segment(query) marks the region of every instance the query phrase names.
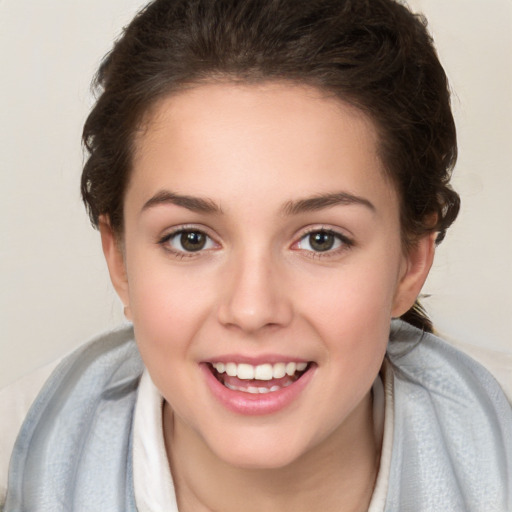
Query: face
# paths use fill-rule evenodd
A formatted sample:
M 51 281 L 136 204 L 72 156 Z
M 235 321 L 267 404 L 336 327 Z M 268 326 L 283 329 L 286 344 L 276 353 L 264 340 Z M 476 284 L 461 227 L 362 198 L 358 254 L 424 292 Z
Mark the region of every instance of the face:
M 128 311 L 145 364 L 172 411 L 175 428 L 229 464 L 246 467 L 279 467 L 290 463 L 331 439 L 362 427 L 357 423 L 370 419 L 359 411 L 368 405 L 370 389 L 383 361 L 392 316 L 399 316 L 411 306 L 429 270 L 432 248 L 431 241 L 422 241 L 407 255 L 401 249 L 398 199 L 378 157 L 376 132 L 371 122 L 357 110 L 314 89 L 283 84 L 251 85 L 212 84 L 199 86 L 166 99 L 156 107 L 137 140 L 133 171 L 124 204 L 125 226 L 123 250 L 119 250 L 105 221 L 101 227 L 103 243 L 113 282 Z

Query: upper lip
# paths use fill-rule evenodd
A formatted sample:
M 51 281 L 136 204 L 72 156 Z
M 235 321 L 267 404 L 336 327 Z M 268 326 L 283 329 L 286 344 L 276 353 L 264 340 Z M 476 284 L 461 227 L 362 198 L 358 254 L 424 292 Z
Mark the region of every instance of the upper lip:
M 239 354 L 225 354 L 225 355 L 213 357 L 205 360 L 202 362 L 211 364 L 216 363 L 227 363 L 232 362 L 236 363 L 249 364 L 255 366 L 267 363 L 271 364 L 293 362 L 298 363 L 302 362 L 309 363 L 311 360 L 291 355 L 264 354 L 256 356 L 251 356 Z

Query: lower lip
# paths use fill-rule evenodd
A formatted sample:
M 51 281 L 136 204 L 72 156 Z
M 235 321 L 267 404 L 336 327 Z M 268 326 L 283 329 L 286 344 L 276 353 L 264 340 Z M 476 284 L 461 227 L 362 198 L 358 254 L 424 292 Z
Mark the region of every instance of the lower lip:
M 253 394 L 229 389 L 219 382 L 212 372 L 207 364 L 201 364 L 200 366 L 205 376 L 207 384 L 212 393 L 227 409 L 238 414 L 247 415 L 263 415 L 275 413 L 285 408 L 294 401 L 295 401 L 311 380 L 314 372 L 314 368 L 310 368 L 298 379 L 290 385 L 277 391 L 261 394 Z

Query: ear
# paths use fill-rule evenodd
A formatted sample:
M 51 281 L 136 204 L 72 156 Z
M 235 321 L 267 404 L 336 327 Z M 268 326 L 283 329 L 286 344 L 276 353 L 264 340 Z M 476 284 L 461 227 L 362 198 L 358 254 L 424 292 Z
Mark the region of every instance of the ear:
M 108 217 L 101 215 L 99 221 L 99 229 L 101 237 L 102 247 L 108 268 L 112 284 L 125 307 L 124 312 L 127 319 L 131 320 L 131 315 L 129 305 L 129 290 L 123 249 L 120 241 L 113 231 Z
M 408 251 L 404 256 L 402 266 L 400 278 L 393 302 L 392 317 L 397 318 L 404 314 L 412 307 L 420 292 L 431 268 L 435 252 L 435 245 L 436 233 L 432 233 L 421 237 Z

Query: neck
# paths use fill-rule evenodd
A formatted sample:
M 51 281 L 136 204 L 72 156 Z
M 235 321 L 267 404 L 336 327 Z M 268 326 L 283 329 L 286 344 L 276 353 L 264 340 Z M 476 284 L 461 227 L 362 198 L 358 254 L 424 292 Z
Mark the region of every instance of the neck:
M 313 510 L 350 512 L 367 510 L 371 497 L 377 473 L 380 449 L 375 440 L 373 429 L 371 393 L 370 392 L 340 427 L 318 445 L 284 467 L 268 469 L 248 469 L 231 466 L 215 455 L 197 434 L 175 417 L 166 403 L 164 409 L 164 434 L 179 507 L 181 512 L 192 512 L 220 510 L 224 512 L 254 512 L 264 510 L 271 512 L 304 512 Z

